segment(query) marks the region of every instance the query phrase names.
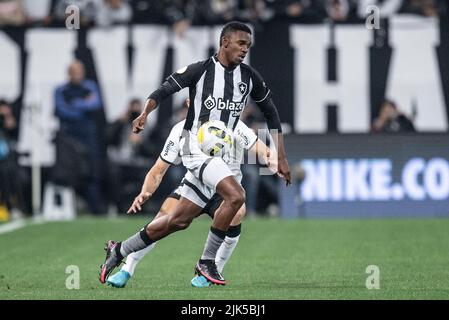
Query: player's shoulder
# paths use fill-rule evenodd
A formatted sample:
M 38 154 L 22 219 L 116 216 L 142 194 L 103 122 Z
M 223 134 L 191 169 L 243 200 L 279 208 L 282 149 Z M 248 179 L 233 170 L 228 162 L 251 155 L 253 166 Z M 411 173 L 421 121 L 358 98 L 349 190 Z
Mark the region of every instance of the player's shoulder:
M 192 71 L 199 71 L 207 69 L 208 66 L 213 62 L 211 58 L 212 57 L 207 58 L 207 59 L 194 62 L 187 66 L 178 70 L 177 72 L 180 73 L 187 70 Z
M 244 71 L 252 73 L 257 72 L 255 68 L 247 64 L 242 62 L 240 65 L 240 68 Z
M 247 72 L 250 76 L 250 77 L 254 79 L 261 80 L 262 78 L 262 77 L 258 71 L 253 67 L 245 63 L 241 63 L 240 65 L 241 69 L 243 72 Z
M 188 81 L 189 83 L 193 83 L 198 80 L 201 76 L 207 69 L 210 63 L 211 63 L 210 58 L 208 59 L 199 61 L 192 63 L 177 70 L 172 76 L 177 79 L 189 79 Z

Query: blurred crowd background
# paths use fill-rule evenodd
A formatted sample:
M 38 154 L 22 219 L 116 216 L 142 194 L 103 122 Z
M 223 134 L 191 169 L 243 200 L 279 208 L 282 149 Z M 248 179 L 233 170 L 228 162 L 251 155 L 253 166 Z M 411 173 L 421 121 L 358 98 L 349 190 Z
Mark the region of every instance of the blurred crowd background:
M 307 19 L 315 21 L 332 20 L 338 22 L 355 21 L 365 18 L 367 6 L 375 4 L 380 8 L 382 17 L 387 17 L 399 13 L 410 13 L 429 17 L 447 14 L 447 0 L 386 0 L 380 1 L 370 0 L 203 0 L 65 0 L 0 0 L 0 25 L 30 25 L 37 26 L 64 25 L 67 5 L 75 5 L 80 9 L 82 26 L 109 26 L 113 24 L 128 23 L 156 23 L 171 24 L 176 33 L 181 33 L 191 25 L 208 24 L 218 24 L 237 19 L 255 24 L 277 19 Z
M 78 206 L 81 211 L 95 214 L 124 213 L 139 192 L 147 170 L 154 164 L 173 125 L 185 117 L 187 108 L 181 105 L 175 108 L 170 120 L 160 123 L 140 136 L 131 133 L 131 122 L 142 110 L 144 102 L 141 98 L 132 98 L 121 118 L 109 123 L 104 117 L 98 84 L 86 77 L 86 66 L 80 61 L 74 60 L 67 69 L 67 81 L 54 88 L 55 114 L 60 122 L 60 128 L 55 138 L 57 154 L 55 167 L 43 168 L 43 182 L 51 180 L 54 184 L 73 187 L 79 199 Z M 106 27 L 117 24 L 157 24 L 170 25 L 176 36 L 181 36 L 192 25 L 222 24 L 235 19 L 251 23 L 255 28 L 273 20 L 309 21 L 313 22 L 328 21 L 339 23 L 363 21 L 367 15 L 366 6 L 376 3 L 381 9 L 382 17 L 403 13 L 430 17 L 447 16 L 449 2 L 444 0 L 281 0 L 90 0 L 0 0 L 0 28 L 29 27 L 65 27 L 66 7 L 73 4 L 80 8 L 82 27 Z M 32 213 L 31 186 L 31 168 L 18 165 L 18 153 L 15 147 L 18 139 L 18 114 L 21 106 L 0 97 L 0 160 L 1 202 L 12 214 L 25 215 Z M 244 166 L 243 182 L 247 192 L 247 207 L 250 214 L 279 215 L 277 180 L 276 176 L 260 176 L 257 166 Z M 414 132 L 413 116 L 406 116 L 393 101 L 385 101 L 372 124 L 372 132 Z M 166 195 L 177 186 L 184 173 L 182 165 L 170 169 L 155 198 L 145 209 L 153 214 Z M 263 118 L 255 105 L 249 105 L 241 119 L 254 129 L 264 128 Z M 303 179 L 304 172 L 293 164 L 292 168 L 297 179 Z

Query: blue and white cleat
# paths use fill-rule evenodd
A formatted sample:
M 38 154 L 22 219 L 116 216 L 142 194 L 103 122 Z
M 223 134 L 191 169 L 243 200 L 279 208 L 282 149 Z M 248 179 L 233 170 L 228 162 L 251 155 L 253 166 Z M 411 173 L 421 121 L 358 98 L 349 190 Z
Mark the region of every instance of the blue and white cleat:
M 196 275 L 191 281 L 191 285 L 194 287 L 201 288 L 205 287 L 209 287 L 211 284 L 204 276 L 200 276 Z
M 107 283 L 107 284 L 117 288 L 121 288 L 125 287 L 128 281 L 131 277 L 131 276 L 127 271 L 121 270 L 120 271 L 109 277 L 108 276 Z

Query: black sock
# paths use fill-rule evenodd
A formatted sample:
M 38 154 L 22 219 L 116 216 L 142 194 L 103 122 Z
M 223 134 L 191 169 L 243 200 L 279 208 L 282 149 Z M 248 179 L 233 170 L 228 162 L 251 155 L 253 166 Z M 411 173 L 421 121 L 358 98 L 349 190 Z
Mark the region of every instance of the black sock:
M 226 236 L 230 238 L 233 238 L 239 236 L 241 232 L 241 223 L 235 226 L 230 226 L 227 232 Z

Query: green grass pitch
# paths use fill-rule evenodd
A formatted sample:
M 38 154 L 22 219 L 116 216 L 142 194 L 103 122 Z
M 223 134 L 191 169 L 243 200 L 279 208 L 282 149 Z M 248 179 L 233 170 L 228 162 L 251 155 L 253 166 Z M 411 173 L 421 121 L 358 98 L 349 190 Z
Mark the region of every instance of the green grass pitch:
M 162 240 L 138 267 L 136 273 L 125 289 L 118 289 L 102 285 L 98 280 L 99 265 L 104 261 L 103 243 L 108 239 L 122 240 L 134 233 L 145 224 L 146 220 L 140 216 L 114 219 L 80 218 L 73 222 L 58 222 L 30 225 L 16 231 L 0 235 L 0 299 L 181 299 L 269 299 L 297 300 L 302 299 L 449 299 L 449 260 L 448 255 L 449 231 L 449 219 L 308 219 L 288 220 L 247 218 L 243 224 L 240 242 L 224 271 L 228 285 L 198 289 L 190 286 L 194 265 L 202 251 L 210 223 L 207 217 L 196 219 L 188 230 L 176 233 Z M 80 271 L 80 289 L 70 290 L 66 288 L 66 268 L 70 265 L 77 265 Z M 377 265 L 380 271 L 380 289 L 368 290 L 365 285 L 368 275 L 366 268 L 370 265 Z

